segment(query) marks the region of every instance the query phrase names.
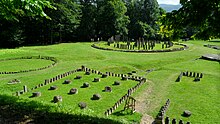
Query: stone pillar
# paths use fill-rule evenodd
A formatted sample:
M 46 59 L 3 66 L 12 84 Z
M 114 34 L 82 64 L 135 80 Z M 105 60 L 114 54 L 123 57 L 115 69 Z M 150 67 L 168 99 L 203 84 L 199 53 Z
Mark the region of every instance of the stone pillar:
M 172 124 L 176 124 L 177 123 L 176 119 L 173 119 L 172 122 Z
M 20 91 L 17 91 L 16 94 L 16 96 L 20 96 Z
M 169 117 L 166 117 L 165 122 L 165 124 L 169 124 L 170 120 Z
M 28 89 L 26 85 L 24 85 L 23 88 L 24 92 L 28 92 Z
M 157 116 L 155 120 L 155 124 L 163 124 L 163 120 L 162 116 Z

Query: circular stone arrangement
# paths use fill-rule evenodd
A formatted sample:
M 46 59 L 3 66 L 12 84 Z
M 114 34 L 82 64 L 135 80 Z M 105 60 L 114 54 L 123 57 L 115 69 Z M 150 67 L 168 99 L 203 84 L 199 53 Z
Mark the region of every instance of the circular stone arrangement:
M 140 52 L 144 53 L 145 52 L 167 52 L 180 51 L 188 49 L 188 46 L 184 44 L 179 43 L 175 43 L 168 41 L 162 41 L 164 42 L 156 41 L 139 41 L 135 42 L 99 42 L 92 45 L 92 47 L 99 49 L 106 50 L 114 51 L 125 52 Z
M 15 71 L 6 71 L 0 72 L 0 74 L 12 74 L 21 73 L 35 71 L 46 69 L 54 66 L 57 64 L 57 59 L 53 57 L 44 56 L 40 56 L 41 55 L 37 56 L 33 56 L 21 57 L 15 58 L 1 59 L 0 62 L 4 61 L 17 60 L 23 60 L 21 59 L 25 60 L 24 59 L 28 60 L 29 58 L 29 60 L 32 59 L 49 60 L 53 62 L 53 63 L 47 66 L 46 66 L 39 68 L 34 69 L 30 69 Z
M 21 83 L 21 81 L 17 79 L 15 79 L 10 81 L 9 80 L 8 84 L 16 84 Z

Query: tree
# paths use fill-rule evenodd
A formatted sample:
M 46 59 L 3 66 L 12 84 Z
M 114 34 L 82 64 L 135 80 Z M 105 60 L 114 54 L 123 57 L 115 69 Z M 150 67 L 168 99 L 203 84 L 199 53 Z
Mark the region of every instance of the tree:
M 127 0 L 126 3 L 127 8 L 128 10 L 126 14 L 127 15 L 129 16 L 130 20 L 130 22 L 128 26 L 128 36 L 133 39 L 137 40 L 139 37 L 143 37 L 142 36 L 140 32 L 141 29 L 139 28 L 141 28 L 139 24 L 139 20 L 140 21 L 142 16 L 141 14 L 142 2 L 137 0 Z
M 158 20 L 160 15 L 160 11 L 159 6 L 156 0 L 126 0 L 126 4 L 128 9 L 127 15 L 129 16 L 130 20 L 129 26 L 128 27 L 129 31 L 128 36 L 131 38 L 136 40 L 140 38 L 147 38 L 147 39 L 155 37 L 155 33 L 159 30 L 159 27 L 157 23 L 156 23 Z
M 125 5 L 123 1 L 121 0 L 105 0 L 97 2 L 97 9 L 98 13 L 97 20 L 97 35 L 98 35 L 104 39 L 102 40 L 106 40 L 111 37 L 118 34 L 120 35 L 127 34 L 128 30 L 127 29 L 127 25 L 129 22 L 129 18 L 125 14 L 127 10 Z
M 156 20 L 157 22 L 159 17 L 160 11 L 159 6 L 157 0 L 144 0 L 144 7 L 142 11 L 143 11 L 142 16 L 143 16 L 142 20 L 143 18 L 143 22 L 145 22 L 152 27 L 154 28 L 152 29 L 154 29 L 158 28 L 156 22 Z
M 0 47 L 15 47 L 23 43 L 26 37 L 24 34 L 24 24 L 25 24 L 24 20 L 28 19 L 26 18 L 33 19 L 37 19 L 39 20 L 45 17 L 48 19 L 50 19 L 50 18 L 44 11 L 46 8 L 55 9 L 55 7 L 51 5 L 51 3 L 49 1 L 45 0 L 1 0 L 0 3 L 0 11 L 0 36 L 1 38 L 0 43 Z
M 52 44 L 58 42 L 62 42 L 63 40 L 67 41 L 72 40 L 75 36 L 76 29 L 80 23 L 80 19 L 81 11 L 80 7 L 77 3 L 72 0 L 53 0 L 55 1 L 51 1 L 51 4 L 57 8 L 56 10 L 52 9 L 46 9 L 44 10 L 51 19 L 51 20 L 44 18 L 39 19 L 31 18 L 26 18 L 21 22 L 24 22 L 24 32 L 26 36 L 26 39 L 25 44 Z
M 45 12 L 44 13 L 44 8 L 50 8 L 55 9 L 48 0 L 1 0 L 0 3 L 0 10 L 1 10 L 0 14 L 0 18 L 3 18 L 7 20 L 14 21 L 14 20 L 19 21 L 19 18 L 25 16 L 37 17 L 37 16 L 49 18 Z
M 92 40 L 90 39 L 95 37 L 96 30 L 96 26 L 97 20 L 96 21 L 97 13 L 97 9 L 95 5 L 95 1 L 91 0 L 81 0 L 80 2 L 82 13 L 81 22 L 80 20 L 80 25 L 77 30 L 77 35 L 80 41 L 89 41 Z
M 57 7 L 57 11 L 52 11 L 52 13 L 50 13 L 52 16 L 52 25 L 53 25 L 52 29 L 57 32 L 59 32 L 59 41 L 62 41 L 62 37 L 65 41 L 71 40 L 76 37 L 76 30 L 79 26 L 80 25 L 81 11 L 81 7 L 77 2 L 76 0 L 58 0 L 60 1 L 54 0 L 54 6 Z
M 182 6 L 178 11 L 174 11 L 170 13 L 167 14 L 167 18 L 166 25 L 170 27 L 170 29 L 173 29 L 177 31 L 176 33 L 181 32 L 180 30 L 181 30 L 185 27 L 192 27 L 197 28 L 199 29 L 197 33 L 196 32 L 195 37 L 203 39 L 207 39 L 211 38 L 218 37 L 220 36 L 220 24 L 219 26 L 220 18 L 220 1 L 218 0 L 214 0 L 210 1 L 206 0 L 199 0 L 201 1 L 195 0 L 182 0 L 179 2 L 183 5 Z

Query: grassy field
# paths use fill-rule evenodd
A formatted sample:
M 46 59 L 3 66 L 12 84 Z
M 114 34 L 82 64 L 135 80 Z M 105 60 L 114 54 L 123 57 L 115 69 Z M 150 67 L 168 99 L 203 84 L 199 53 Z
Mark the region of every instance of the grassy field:
M 0 64 L 1 72 L 12 72 L 24 70 L 28 70 L 41 68 L 52 64 L 52 61 L 48 60 L 36 59 L 20 59 L 16 60 L 9 60 L 1 61 L 1 66 Z
M 53 104 L 55 104 L 50 101 L 52 101 L 54 96 L 59 95 L 61 95 L 63 99 L 62 104 L 66 109 L 67 110 L 73 111 L 75 113 L 80 113 L 81 111 L 78 105 L 81 101 L 87 103 L 88 108 L 83 112 L 102 116 L 107 109 L 113 106 L 115 102 L 121 98 L 124 94 L 126 94 L 128 89 L 136 85 L 138 82 L 130 80 L 128 81 L 121 81 L 121 78 L 119 77 L 116 78 L 114 77 L 101 78 L 101 75 L 94 74 L 88 75 L 84 75 L 83 71 L 77 73 L 72 75 L 64 78 L 60 80 L 43 87 L 32 91 L 22 96 L 27 98 L 31 97 L 33 92 L 41 92 L 42 96 L 38 98 L 37 97 L 33 98 L 32 99 L 32 100 L 41 101 L 45 101 L 45 102 Z M 91 100 L 93 94 L 97 94 L 97 93 L 101 95 L 101 99 L 99 100 Z M 69 92 L 71 88 L 77 88 L 79 93 L 75 94 L 69 94 Z M 104 90 L 106 86 L 110 86 L 112 88 L 112 92 L 106 92 L 102 91 Z M 87 88 L 83 88 L 82 89 L 83 83 L 87 82 L 91 85 Z M 56 86 L 59 88 L 56 90 L 49 90 L 50 86 Z M 66 80 L 70 80 L 73 82 L 70 84 L 64 84 L 62 83 Z M 93 82 L 93 79 L 98 77 L 101 81 L 99 82 Z M 113 85 L 115 81 L 120 81 L 121 84 L 117 86 L 118 85 Z M 74 78 L 78 75 L 82 75 L 82 79 L 76 79 Z
M 146 85 L 136 93 L 135 92 L 134 97 L 138 97 L 150 87 L 149 95 L 143 98 L 146 103 L 147 109 L 141 114 L 148 114 L 155 117 L 159 111 L 160 107 L 164 104 L 168 98 L 171 100 L 170 106 L 167 111 L 166 116 L 173 118 L 182 119 L 185 121 L 189 121 L 193 123 L 212 124 L 220 122 L 220 111 L 219 107 L 220 103 L 219 99 L 220 97 L 220 66 L 219 62 L 203 60 L 199 59 L 203 54 L 212 53 L 216 54 L 220 52 L 214 49 L 203 47 L 204 44 L 220 45 L 219 41 L 215 42 L 199 41 L 189 41 L 184 43 L 189 46 L 189 49 L 183 51 L 164 53 L 128 53 L 100 50 L 91 47 L 91 43 L 65 43 L 47 46 L 42 46 L 22 47 L 15 49 L 0 49 L 0 59 L 4 59 L 27 56 L 38 56 L 38 55 L 55 57 L 59 60 L 56 66 L 43 70 L 31 72 L 8 75 L 0 75 L 0 91 L 2 95 L 5 94 L 9 95 L 21 89 L 25 85 L 32 87 L 40 83 L 44 82 L 45 79 L 51 78 L 57 75 L 77 68 L 83 65 L 93 69 L 99 70 L 103 72 L 126 73 L 133 71 L 137 71 L 136 75 L 146 77 L 148 81 Z M 18 65 L 13 62 L 1 62 L 0 71 L 4 71 L 19 70 L 20 68 L 19 64 L 24 66 L 26 68 L 35 68 L 47 66 L 51 62 L 45 60 L 39 61 L 35 61 L 33 65 L 26 63 L 33 62 L 28 60 L 28 62 L 22 61 L 16 62 Z M 183 77 L 181 82 L 175 82 L 176 79 L 181 71 L 190 71 L 203 73 L 204 75 L 200 82 L 193 82 L 193 78 Z M 140 121 L 140 116 L 138 113 L 134 115 L 121 115 L 117 116 L 119 111 L 123 109 L 123 104 L 117 109 L 116 114 L 111 115 L 109 118 L 132 122 L 135 121 Z M 56 83 L 60 88 L 64 89 L 63 94 L 65 94 L 64 98 L 75 97 L 67 94 L 69 89 L 73 88 L 64 86 L 61 81 Z M 49 92 L 47 96 L 43 95 L 39 98 L 41 102 L 50 104 L 51 96 L 55 95 Z M 192 112 L 192 116 L 188 118 L 182 117 L 181 115 L 184 110 L 189 110 Z M 7 82 L 14 79 L 21 79 L 21 83 L 13 85 L 7 85 Z M 35 98 L 27 98 L 32 94 L 24 94 L 22 98 L 35 101 Z M 76 104 L 72 105 L 66 105 L 67 103 L 63 102 L 62 105 L 74 108 Z M 72 83 L 73 87 L 79 87 L 82 83 Z M 41 91 L 47 91 L 49 85 L 39 89 Z M 148 74 L 145 71 L 149 69 L 153 69 L 156 70 Z M 113 102 L 111 103 L 106 103 L 102 106 L 111 106 Z M 103 108 L 94 113 L 101 113 L 105 107 L 100 107 Z M 103 90 L 104 85 L 101 85 L 97 90 Z M 109 96 L 110 98 L 116 99 L 114 94 Z M 91 109 L 95 109 L 96 106 L 91 104 Z M 116 79 L 109 79 L 110 84 Z M 87 78 L 81 81 L 83 82 L 87 80 Z M 93 75 L 88 79 L 91 80 Z M 126 86 L 125 89 L 129 89 Z M 95 91 L 96 89 L 90 89 Z M 132 84 L 127 86 L 130 87 Z

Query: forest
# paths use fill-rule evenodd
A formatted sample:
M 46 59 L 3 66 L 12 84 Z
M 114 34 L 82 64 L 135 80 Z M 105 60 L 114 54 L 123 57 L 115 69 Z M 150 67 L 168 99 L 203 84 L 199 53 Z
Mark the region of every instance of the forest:
M 125 37 L 130 40 L 137 40 L 141 38 L 148 40 L 175 40 L 187 38 L 194 39 L 202 39 L 207 40 L 219 37 L 220 33 L 220 28 L 218 23 L 220 22 L 220 2 L 217 0 L 208 1 L 204 0 L 199 1 L 195 0 L 187 1 L 189 0 L 181 0 L 180 2 L 182 6 L 179 10 L 175 10 L 171 12 L 167 12 L 159 7 L 157 0 L 0 0 L 0 47 L 3 48 L 13 48 L 25 45 L 42 45 L 66 42 L 80 42 L 97 41 L 99 40 L 106 41 L 110 38 L 119 35 Z

